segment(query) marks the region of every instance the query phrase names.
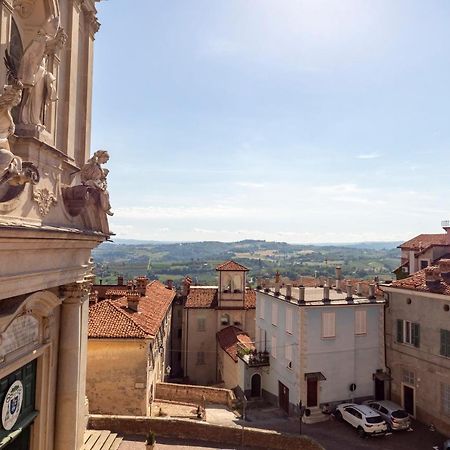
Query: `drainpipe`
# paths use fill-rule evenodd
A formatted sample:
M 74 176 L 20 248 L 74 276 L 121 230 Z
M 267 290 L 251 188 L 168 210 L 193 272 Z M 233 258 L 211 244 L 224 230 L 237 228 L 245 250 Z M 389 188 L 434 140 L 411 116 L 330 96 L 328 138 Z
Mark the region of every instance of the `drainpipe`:
M 384 334 L 383 338 L 384 344 L 384 363 L 390 378 L 391 378 L 391 372 L 392 373 L 391 369 L 387 364 L 387 358 L 386 337 L 386 310 L 388 305 L 385 299 L 385 302 L 383 306 L 383 330 Z M 388 382 L 388 399 L 391 400 L 392 396 L 392 380 L 390 379 Z M 389 299 L 390 301 L 390 295 L 388 292 Z

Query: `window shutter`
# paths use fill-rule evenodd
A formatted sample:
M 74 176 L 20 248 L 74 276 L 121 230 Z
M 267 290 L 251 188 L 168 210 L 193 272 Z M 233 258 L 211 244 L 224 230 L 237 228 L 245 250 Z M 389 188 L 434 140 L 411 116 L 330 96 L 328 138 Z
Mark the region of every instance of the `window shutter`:
M 412 332 L 413 336 L 412 337 L 412 342 L 415 347 L 419 347 L 420 345 L 420 325 L 416 323 L 413 323 Z
M 293 314 L 291 309 L 290 308 L 286 308 L 286 330 L 288 333 L 292 333 L 293 331 Z
M 403 341 L 403 320 L 398 319 L 397 322 L 397 342 L 402 343 Z
M 446 354 L 446 330 L 441 329 L 440 332 L 440 355 L 444 356 L 448 356 Z

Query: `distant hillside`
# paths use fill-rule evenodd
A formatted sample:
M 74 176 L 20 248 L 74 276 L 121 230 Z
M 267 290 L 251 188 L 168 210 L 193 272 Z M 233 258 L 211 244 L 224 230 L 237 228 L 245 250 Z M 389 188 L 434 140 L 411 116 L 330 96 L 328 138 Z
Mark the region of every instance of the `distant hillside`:
M 184 275 L 190 275 L 198 283 L 215 283 L 216 277 L 215 268 L 217 264 L 226 260 L 233 259 L 248 267 L 252 278 L 273 276 L 277 270 L 293 279 L 303 275 L 311 275 L 334 276 L 334 268 L 338 265 L 342 267 L 344 277 L 372 278 L 376 276 L 383 278 L 391 278 L 393 269 L 398 266 L 400 254 L 397 242 L 367 243 L 342 245 L 305 245 L 257 240 L 246 240 L 237 242 L 227 243 L 215 241 L 167 243 L 158 242 L 120 243 L 106 242 L 93 252 L 97 275 L 106 281 L 113 280 L 119 273 L 128 278 L 145 274 L 152 278 L 180 280 Z

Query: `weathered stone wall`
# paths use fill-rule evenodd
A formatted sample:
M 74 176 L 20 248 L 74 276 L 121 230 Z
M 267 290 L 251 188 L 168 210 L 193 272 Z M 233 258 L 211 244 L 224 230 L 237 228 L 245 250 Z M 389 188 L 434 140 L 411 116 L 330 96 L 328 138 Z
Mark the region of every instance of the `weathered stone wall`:
M 128 414 L 145 415 L 147 411 L 146 399 L 147 377 L 147 348 L 145 340 L 89 339 L 88 346 L 87 378 L 86 393 L 89 400 L 90 412 L 100 414 Z
M 200 440 L 208 442 L 216 442 L 221 444 L 230 445 L 283 450 L 289 449 L 304 450 L 325 450 L 319 444 L 308 437 L 244 427 L 228 427 L 210 424 L 187 419 L 173 419 L 127 416 L 104 416 L 92 415 L 89 423 L 90 429 L 107 430 L 123 434 L 132 434 L 143 435 L 152 430 L 157 436 L 175 438 L 185 440 Z
M 189 385 L 166 383 L 157 383 L 156 388 L 156 399 L 194 403 L 201 403 L 204 397 L 206 402 L 226 405 L 230 407 L 235 399 L 233 392 L 228 389 L 214 388 L 210 387 Z

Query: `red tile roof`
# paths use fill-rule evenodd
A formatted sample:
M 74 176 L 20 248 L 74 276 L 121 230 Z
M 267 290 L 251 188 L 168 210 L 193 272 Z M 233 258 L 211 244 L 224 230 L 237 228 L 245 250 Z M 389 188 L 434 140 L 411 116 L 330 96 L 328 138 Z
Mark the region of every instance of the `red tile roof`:
M 105 300 L 89 307 L 89 315 L 88 336 L 91 338 L 136 338 L 141 339 L 151 337 L 156 335 L 169 308 L 176 294 L 176 292 L 167 288 L 158 281 L 153 281 L 147 287 L 145 296 L 139 298 L 138 312 L 129 309 L 126 296 L 116 300 Z
M 128 290 L 126 287 L 121 289 L 107 289 L 104 295 L 108 298 L 111 296 L 125 296 L 128 291 Z
M 214 287 L 208 287 L 194 286 L 190 288 L 185 305 L 186 308 L 201 308 L 203 309 L 208 308 L 218 308 L 218 288 Z M 244 309 L 256 309 L 256 291 L 249 289 L 247 289 L 245 293 L 244 302 Z
M 249 269 L 242 265 L 234 261 L 230 260 L 217 266 L 216 269 L 218 271 L 249 271 Z
M 405 242 L 398 247 L 405 250 L 416 250 L 420 251 L 433 246 L 446 245 L 448 244 L 447 237 L 447 233 L 439 234 L 421 234 L 417 236 L 412 239 Z
M 218 304 L 217 299 L 218 288 L 215 288 L 191 286 L 185 305 L 186 308 L 216 308 Z
M 216 333 L 216 337 L 222 349 L 236 362 L 238 361 L 237 354 L 237 344 L 240 343 L 245 347 L 250 350 L 254 350 L 255 347 L 249 335 L 240 329 L 233 326 L 229 326 Z
M 434 286 L 426 284 L 426 279 L 425 274 L 427 270 L 438 269 L 438 266 L 431 266 L 427 268 L 422 270 L 421 270 L 406 278 L 399 280 L 394 281 L 390 286 L 400 289 L 414 290 L 424 292 L 428 292 L 440 294 L 445 295 L 450 295 L 450 283 L 447 283 L 444 279 L 440 278 L 439 283 Z

